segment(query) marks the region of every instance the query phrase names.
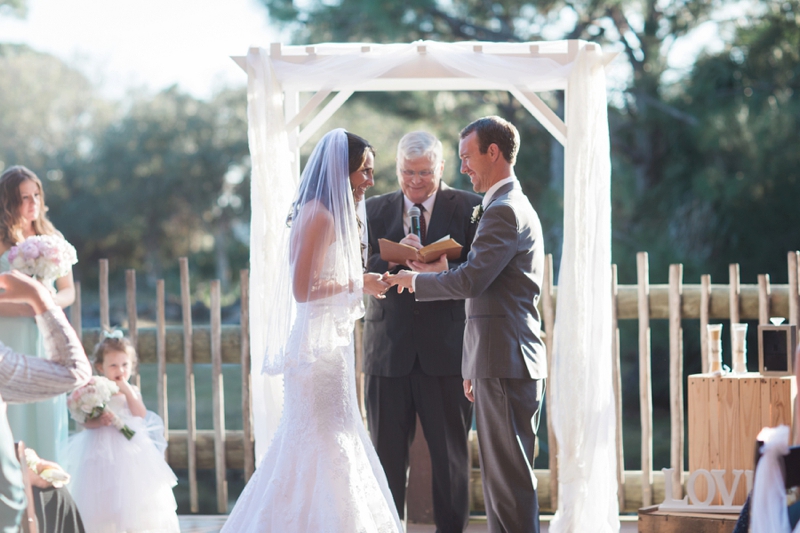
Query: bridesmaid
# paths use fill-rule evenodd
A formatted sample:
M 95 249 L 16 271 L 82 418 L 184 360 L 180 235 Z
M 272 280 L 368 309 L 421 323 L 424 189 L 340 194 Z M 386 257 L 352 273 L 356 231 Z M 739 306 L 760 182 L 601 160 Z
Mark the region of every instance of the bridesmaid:
M 34 235 L 61 235 L 46 216 L 47 209 L 41 181 L 33 172 L 23 166 L 11 166 L 0 177 L 0 272 L 10 270 L 8 252 L 11 247 Z M 41 458 L 58 462 L 58 450 L 66 441 L 68 434 L 68 414 L 65 394 L 52 399 L 34 403 L 8 406 L 8 418 L 14 439 L 24 441 L 28 447 L 36 449 Z M 32 309 L 26 304 L 0 304 L 0 336 L 4 343 L 20 353 L 44 357 L 43 347 Z M 72 304 L 75 298 L 73 277 L 71 273 L 55 281 L 56 293 L 54 299 L 57 305 L 64 308 Z

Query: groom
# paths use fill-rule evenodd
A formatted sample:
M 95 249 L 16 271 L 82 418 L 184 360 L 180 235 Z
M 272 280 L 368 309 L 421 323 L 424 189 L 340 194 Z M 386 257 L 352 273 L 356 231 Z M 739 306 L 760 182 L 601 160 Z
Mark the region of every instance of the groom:
M 535 435 L 543 380 L 547 374 L 545 349 L 540 337 L 540 319 L 537 306 L 542 279 L 544 252 L 541 224 L 535 211 L 522 191 L 513 171 L 519 146 L 519 134 L 514 126 L 500 117 L 490 116 L 475 121 L 461 131 L 459 147 L 462 173 L 469 175 L 475 191 L 485 193 L 481 206 L 473 213 L 478 225 L 467 261 L 455 269 L 432 273 L 402 271 L 389 278 L 392 284 L 415 293 L 417 302 L 466 298 L 467 323 L 464 338 L 462 369 L 464 393 L 475 405 L 484 495 L 489 533 L 539 532 L 538 502 L 533 468 Z M 411 261 L 410 266 L 419 270 L 421 266 Z M 447 264 L 445 255 L 439 261 Z

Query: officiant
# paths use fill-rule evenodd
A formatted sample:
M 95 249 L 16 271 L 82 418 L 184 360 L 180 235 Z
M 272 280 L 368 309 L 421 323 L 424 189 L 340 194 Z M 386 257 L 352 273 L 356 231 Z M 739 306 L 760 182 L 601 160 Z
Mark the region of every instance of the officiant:
M 388 291 L 385 299 L 369 298 L 365 315 L 364 344 L 365 400 L 370 435 L 386 474 L 400 517 L 404 519 L 410 446 L 414 438 L 418 415 L 428 446 L 431 460 L 434 519 L 439 533 L 462 532 L 469 522 L 469 492 L 468 433 L 472 424 L 472 405 L 464 396 L 461 373 L 461 362 L 465 317 L 464 300 L 417 302 L 412 294 Z M 396 169 L 400 190 L 366 200 L 370 253 L 368 267 L 369 272 L 395 272 L 408 267 L 381 260 L 378 240 L 382 238 L 420 248 L 448 236 L 464 246 L 460 258 L 448 264 L 453 269 L 466 260 L 476 225 L 471 220 L 474 207 L 480 204 L 481 196 L 449 187 L 441 180 L 445 165 L 442 144 L 433 134 L 416 130 L 403 136 L 397 147 Z M 420 210 L 418 235 L 412 231 L 409 211 L 413 206 Z

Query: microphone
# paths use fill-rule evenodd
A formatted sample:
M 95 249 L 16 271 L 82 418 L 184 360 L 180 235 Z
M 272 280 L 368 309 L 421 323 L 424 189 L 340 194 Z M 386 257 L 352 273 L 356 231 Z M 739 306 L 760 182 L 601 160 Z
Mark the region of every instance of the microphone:
M 407 213 L 410 218 L 410 233 L 417 235 L 421 242 L 421 232 L 420 219 L 421 213 L 419 208 L 415 206 L 412 206 Z

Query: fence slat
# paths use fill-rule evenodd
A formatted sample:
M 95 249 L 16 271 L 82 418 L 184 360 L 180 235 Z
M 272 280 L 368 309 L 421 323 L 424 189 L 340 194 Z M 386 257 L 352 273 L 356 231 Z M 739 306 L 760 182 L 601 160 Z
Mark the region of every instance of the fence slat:
M 740 323 L 740 267 L 738 263 L 729 265 L 729 303 L 730 309 L 729 313 L 730 321 L 730 325 L 729 329 L 731 341 L 731 357 L 732 359 L 732 348 L 735 344 L 732 324 Z M 731 369 L 733 366 L 733 361 L 731 360 Z
M 108 259 L 99 259 L 99 282 L 100 326 L 102 329 L 109 330 L 110 328 L 109 295 L 109 266 Z
M 184 257 L 179 259 L 180 269 L 181 295 L 183 325 L 184 331 L 184 357 L 185 373 L 188 452 L 188 468 L 190 503 L 191 513 L 199 513 L 199 507 L 197 477 L 196 446 L 196 412 L 195 379 L 193 367 L 191 297 L 189 276 L 188 259 Z
M 138 341 L 138 315 L 136 293 L 136 271 L 129 268 L 126 272 L 126 301 L 128 324 L 128 336 L 138 355 L 139 352 Z M 137 363 L 133 371 L 133 377 L 135 385 L 141 389 L 141 379 Z
M 82 339 L 82 334 L 83 330 L 82 325 L 82 311 L 81 288 L 81 282 L 77 280 L 74 284 L 75 288 L 75 300 L 70 308 L 70 321 L 73 328 L 76 332 L 79 339 Z
M 241 332 L 241 357 L 242 379 L 242 409 L 244 444 L 244 468 L 245 482 L 249 481 L 254 472 L 255 468 L 252 408 L 251 383 L 251 363 L 249 323 L 249 305 L 250 301 L 249 286 L 249 270 L 244 269 L 240 271 L 241 312 L 240 316 Z
M 701 287 L 700 326 L 701 362 L 702 374 L 709 373 L 708 348 L 708 337 L 707 326 L 709 322 L 709 318 L 711 305 L 711 276 L 707 274 L 701 276 Z
M 789 295 L 788 300 L 789 320 L 789 324 L 800 325 L 799 319 L 800 309 L 800 295 L 798 295 L 798 270 L 800 267 L 800 251 L 788 252 L 787 258 L 788 266 L 788 275 Z
M 619 509 L 625 509 L 625 484 L 623 439 L 622 422 L 621 370 L 620 349 L 620 337 L 618 321 L 618 273 L 616 264 L 612 264 L 611 286 L 612 296 L 612 382 L 615 404 L 616 426 L 615 444 L 617 463 L 617 476 Z
M 165 308 L 165 284 L 163 279 L 158 279 L 156 286 L 156 343 L 157 377 L 158 413 L 163 420 L 165 431 L 165 438 L 169 444 L 169 429 L 167 381 L 166 362 L 166 331 Z
M 544 340 L 548 367 L 552 368 L 552 352 L 554 335 L 555 307 L 553 295 L 553 254 L 546 254 L 544 266 L 541 302 L 545 333 L 546 333 Z M 549 479 L 550 505 L 553 510 L 558 508 L 558 447 L 552 424 L 552 404 L 551 400 L 552 394 L 551 387 L 547 386 L 545 392 L 545 397 L 547 416 L 548 442 L 548 467 L 551 474 Z
M 670 304 L 669 335 L 670 369 L 670 409 L 671 431 L 671 466 L 673 470 L 673 497 L 679 501 L 683 496 L 681 479 L 684 469 L 684 412 L 683 389 L 683 340 L 681 322 L 681 304 L 683 269 L 683 264 L 673 264 L 669 266 Z
M 759 325 L 764 325 L 769 324 L 770 312 L 771 289 L 770 288 L 770 278 L 769 274 L 758 274 L 759 296 Z
M 221 330 L 221 319 L 220 280 L 213 280 L 210 284 L 210 296 L 211 302 L 210 317 L 211 321 L 212 383 L 213 416 L 217 507 L 219 513 L 228 513 L 228 491 L 226 475 L 227 469 L 225 455 L 225 428 L 224 385 L 222 369 Z
M 652 430 L 653 432 L 651 373 L 649 289 L 649 273 L 648 254 L 640 251 L 637 255 L 638 316 L 639 332 L 639 388 L 640 398 L 641 440 L 642 500 L 644 507 L 652 505 Z

